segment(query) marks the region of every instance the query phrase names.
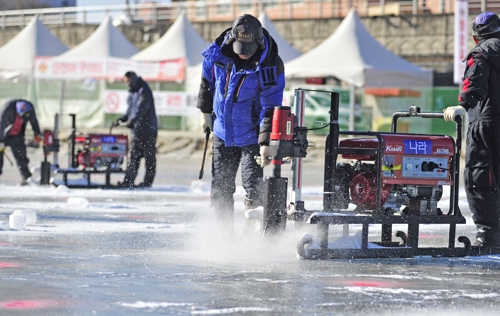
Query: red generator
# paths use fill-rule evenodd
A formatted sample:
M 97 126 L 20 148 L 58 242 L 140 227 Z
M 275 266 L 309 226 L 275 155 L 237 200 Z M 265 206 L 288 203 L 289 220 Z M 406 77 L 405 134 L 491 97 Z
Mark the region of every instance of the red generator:
M 343 159 L 352 160 L 352 163 L 339 163 L 335 175 L 338 186 L 339 199 L 337 207 L 346 209 L 349 199 L 360 210 L 375 210 L 380 209 L 386 212 L 400 212 L 409 215 L 443 215 L 437 204 L 443 193 L 443 185 L 453 186 L 451 175 L 455 144 L 451 136 L 431 135 L 399 134 L 379 133 L 377 138 L 354 138 L 339 141 L 339 150 Z M 377 150 L 381 141 L 381 151 Z M 378 195 L 380 200 L 377 208 L 377 199 Z M 374 153 L 380 151 L 380 157 Z M 380 188 L 380 194 L 376 191 Z
M 119 169 L 127 155 L 128 141 L 128 135 L 103 134 L 90 134 L 86 135 L 75 135 L 74 140 L 75 149 L 78 145 L 82 146 L 74 151 L 72 163 L 72 167 L 76 168 L 80 166 L 84 168 L 91 168 L 98 169 L 103 167 L 114 169 Z
M 114 188 L 117 186 L 111 183 L 113 174 L 122 174 L 126 171 L 121 167 L 128 153 L 128 136 L 126 135 L 112 133 L 112 126 L 107 134 L 96 133 L 84 134 L 77 134 L 76 129 L 76 114 L 69 114 L 72 120 L 72 131 L 68 141 L 68 168 L 60 168 L 58 164 L 57 153 L 59 150 L 59 139 L 57 138 L 58 124 L 58 115 L 56 115 L 54 129 L 55 133 L 48 131 L 44 131 L 44 153 L 46 158 L 50 152 L 54 152 L 54 164 L 55 170 L 52 172 L 47 172 L 51 167 L 45 166 L 45 176 L 43 184 L 65 185 L 69 188 Z M 104 182 L 94 182 L 96 174 L 104 176 Z M 62 175 L 62 181 L 56 178 L 57 175 Z M 53 173 L 53 179 L 49 178 Z M 45 160 L 45 165 L 48 164 Z

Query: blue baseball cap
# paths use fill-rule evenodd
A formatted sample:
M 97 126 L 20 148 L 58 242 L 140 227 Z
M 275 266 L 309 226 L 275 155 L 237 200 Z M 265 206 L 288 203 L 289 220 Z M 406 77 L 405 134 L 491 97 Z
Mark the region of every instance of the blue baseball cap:
M 32 105 L 29 102 L 25 101 L 19 101 L 17 102 L 16 103 L 16 112 L 17 112 L 19 116 L 23 116 L 24 114 L 32 109 Z

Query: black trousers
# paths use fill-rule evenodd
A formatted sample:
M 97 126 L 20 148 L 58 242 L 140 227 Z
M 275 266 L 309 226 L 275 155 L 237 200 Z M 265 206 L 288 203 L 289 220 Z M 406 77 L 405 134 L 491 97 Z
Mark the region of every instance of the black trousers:
M 500 244 L 500 137 L 500 125 L 498 121 L 481 119 L 470 123 L 467 135 L 466 158 L 466 164 L 464 172 L 464 183 L 468 201 L 474 222 L 483 231 L 482 233 L 487 243 Z
M 256 201 L 257 204 L 262 206 L 263 168 L 258 165 L 254 157 L 259 155 L 259 147 L 257 144 L 240 147 L 226 147 L 224 141 L 214 135 L 213 140 L 212 175 L 211 196 L 211 206 L 216 211 L 216 215 L 230 221 L 234 216 L 234 194 L 236 190 L 236 177 L 239 166 L 241 163 L 241 169 L 242 185 L 246 192 L 246 198 Z
M 24 135 L 17 135 L 15 136 L 7 136 L 4 141 L 5 146 L 11 148 L 13 154 L 16 161 L 17 166 L 23 178 L 27 179 L 32 175 L 28 168 L 29 160 L 27 157 L 27 152 L 25 142 Z M 2 172 L 4 160 L 4 153 L 3 150 L 0 154 L 0 175 Z
M 157 133 L 152 134 L 132 135 L 132 139 L 130 149 L 130 156 L 126 172 L 125 171 L 124 183 L 133 185 L 139 169 L 141 159 L 145 158 L 145 168 L 146 170 L 143 183 L 146 186 L 151 186 L 154 180 L 156 172 L 156 145 Z

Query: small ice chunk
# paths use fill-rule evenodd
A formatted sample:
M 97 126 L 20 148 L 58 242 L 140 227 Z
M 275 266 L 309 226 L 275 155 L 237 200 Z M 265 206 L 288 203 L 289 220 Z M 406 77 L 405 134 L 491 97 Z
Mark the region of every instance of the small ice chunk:
M 15 213 L 15 212 L 9 216 L 9 223 L 10 229 L 15 230 L 24 230 L 26 227 L 26 216 L 22 213 Z
M 26 225 L 33 225 L 36 223 L 37 219 L 37 215 L 35 211 L 31 210 L 17 210 L 12 214 L 24 214 L 26 217 Z
M 248 219 L 255 219 L 259 220 L 262 219 L 263 215 L 263 210 L 264 212 L 263 206 L 260 206 L 254 209 L 250 209 L 245 212 L 245 218 Z
M 251 231 L 260 231 L 262 228 L 262 222 L 263 214 L 264 210 L 262 206 L 260 206 L 254 209 L 250 209 L 245 212 L 245 228 Z
M 67 199 L 67 204 L 76 206 L 80 206 L 85 207 L 89 204 L 87 199 L 80 197 L 71 197 Z

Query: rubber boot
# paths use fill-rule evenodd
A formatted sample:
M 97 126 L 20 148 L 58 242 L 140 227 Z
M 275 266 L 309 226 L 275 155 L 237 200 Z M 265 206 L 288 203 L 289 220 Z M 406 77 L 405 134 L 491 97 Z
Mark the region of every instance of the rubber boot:
M 260 206 L 258 202 L 256 200 L 250 199 L 249 198 L 245 196 L 244 202 L 244 206 L 245 210 L 248 210 L 258 208 L 256 207 Z
M 479 256 L 483 255 L 487 255 L 500 254 L 500 232 L 497 231 L 488 226 L 482 225 L 477 225 L 476 241 L 471 248 L 470 255 Z

